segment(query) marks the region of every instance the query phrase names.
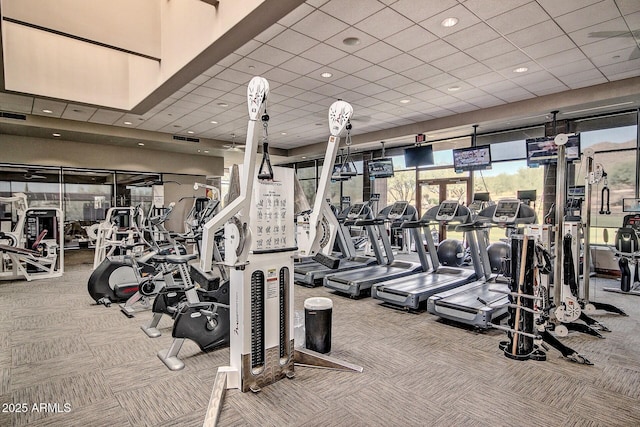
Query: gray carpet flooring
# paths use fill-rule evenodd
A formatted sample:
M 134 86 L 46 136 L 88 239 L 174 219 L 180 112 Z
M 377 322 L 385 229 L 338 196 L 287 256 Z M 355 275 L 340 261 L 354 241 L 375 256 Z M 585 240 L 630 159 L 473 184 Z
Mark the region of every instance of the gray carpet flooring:
M 596 316 L 612 330 L 604 340 L 574 333 L 562 340 L 590 358 L 594 366 L 577 365 L 563 359 L 556 350 L 550 350 L 546 362 L 516 362 L 503 356 L 497 345 L 507 335 L 497 330 L 480 333 L 446 323 L 427 313 L 412 313 L 386 308 L 370 298 L 354 300 L 333 294 L 324 288 L 311 289 L 295 286 L 296 309 L 302 309 L 304 299 L 313 296 L 328 296 L 334 301 L 332 355 L 364 367 L 364 373 L 348 373 L 297 366 L 295 379 L 279 381 L 256 394 L 228 390 L 219 425 L 230 426 L 626 426 L 640 425 L 640 298 L 602 292 L 601 286 L 618 286 L 614 280 L 593 279 L 592 299 L 617 305 L 630 313 L 629 317 L 604 314 Z M 68 252 L 65 277 L 31 282 L 0 282 L 0 426 L 202 426 L 217 367 L 227 365 L 228 349 L 204 354 L 190 341 L 180 353 L 187 367 L 179 372 L 168 371 L 155 354 L 171 343 L 171 322 L 165 318 L 160 325 L 163 336 L 151 340 L 138 328 L 152 316 L 148 311 L 129 320 L 114 306 L 108 308 L 94 305 L 86 290 L 92 254 Z

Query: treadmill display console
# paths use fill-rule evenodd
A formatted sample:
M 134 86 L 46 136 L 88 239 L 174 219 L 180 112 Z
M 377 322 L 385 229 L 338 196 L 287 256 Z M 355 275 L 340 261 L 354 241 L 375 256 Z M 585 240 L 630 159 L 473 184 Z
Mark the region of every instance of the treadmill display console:
M 404 201 L 402 202 L 395 202 L 390 211 L 388 215 L 388 219 L 393 220 L 400 218 L 404 215 L 406 211 L 408 206 L 408 202 Z
M 364 206 L 364 204 L 358 203 L 353 205 L 352 205 L 347 215 L 347 218 L 352 219 L 358 218 L 361 214 Z
M 518 216 L 520 206 L 521 202 L 518 200 L 512 200 L 502 200 L 498 201 L 493 218 L 493 222 L 500 223 L 511 223 L 515 222 Z
M 446 201 L 441 203 L 435 218 L 438 221 L 449 221 L 453 220 L 457 212 L 459 204 L 457 201 Z

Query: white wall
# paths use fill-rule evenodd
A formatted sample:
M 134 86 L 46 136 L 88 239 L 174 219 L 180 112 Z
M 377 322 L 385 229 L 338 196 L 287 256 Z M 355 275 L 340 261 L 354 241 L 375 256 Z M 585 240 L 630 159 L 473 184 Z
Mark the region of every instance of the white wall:
M 205 176 L 209 175 L 220 176 L 224 175 L 224 159 L 220 157 L 193 155 L 148 149 L 144 147 L 135 148 L 47 139 L 17 136 L 0 134 L 0 162 L 4 163 L 101 169 L 182 174 Z

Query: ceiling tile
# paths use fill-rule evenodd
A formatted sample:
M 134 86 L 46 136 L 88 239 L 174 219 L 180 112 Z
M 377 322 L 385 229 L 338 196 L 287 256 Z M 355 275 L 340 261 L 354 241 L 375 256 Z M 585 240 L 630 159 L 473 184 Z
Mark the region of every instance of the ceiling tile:
M 631 14 L 636 12 L 640 12 L 640 3 L 636 0 L 616 0 L 616 4 L 617 6 L 620 10 L 622 14 Z
M 387 44 L 383 42 L 378 42 L 354 53 L 359 57 L 373 63 L 379 63 L 389 58 L 394 57 L 398 55 L 402 52 L 394 47 Z
M 443 39 L 457 48 L 463 50 L 498 38 L 500 36 L 493 29 L 483 22 L 481 22 L 470 27 L 447 36 Z
M 606 21 L 620 17 L 620 13 L 613 0 L 602 0 L 602 1 L 555 18 L 555 20 L 565 32 L 569 33 L 579 29 L 595 25 L 600 23 Z
M 638 51 L 638 46 L 634 46 L 614 51 L 608 51 L 607 53 L 590 58 L 591 61 L 595 66 L 600 67 L 617 63 L 629 60 L 631 56 Z
M 401 74 L 411 79 L 418 81 L 440 73 L 442 71 L 428 64 L 424 64 L 417 67 L 407 70 L 403 71 Z
M 586 55 L 590 57 L 627 48 L 637 47 L 637 45 L 632 38 L 626 37 L 609 37 L 611 38 L 602 39 L 594 43 L 582 46 L 581 49 Z
M 602 0 L 565 0 L 561 1 L 553 0 L 537 0 L 540 5 L 545 9 L 550 16 L 555 17 L 566 14 L 585 7 L 598 2 Z
M 353 55 L 348 55 L 329 64 L 329 67 L 340 71 L 347 74 L 351 74 L 369 67 L 372 65 L 370 62 L 364 60 Z
M 431 61 L 430 64 L 446 72 L 466 66 L 473 64 L 476 62 L 473 58 L 466 54 L 462 52 L 458 52 L 453 54 L 437 60 Z
M 505 101 L 498 98 L 492 95 L 486 95 L 474 98 L 467 99 L 468 103 L 475 105 L 480 108 L 487 108 L 499 105 L 505 104 Z
M 32 114 L 35 115 L 60 118 L 66 107 L 67 103 L 45 99 L 35 98 L 33 104 Z M 46 113 L 42 110 L 49 110 L 53 113 Z
M 391 36 L 385 38 L 385 42 L 405 52 L 416 48 L 436 40 L 439 38 L 422 27 L 414 24 L 410 27 Z
M 498 73 L 494 72 L 488 72 L 488 73 L 468 78 L 467 81 L 470 84 L 474 86 L 482 86 L 504 80 L 504 77 Z
M 459 50 L 445 41 L 440 39 L 433 42 L 427 44 L 416 49 L 411 50 L 409 53 L 414 56 L 427 63 L 447 56 L 459 52 Z
M 568 63 L 563 63 L 554 67 L 546 68 L 549 72 L 558 78 L 581 73 L 585 71 L 597 71 L 599 75 L 602 75 L 593 65 L 588 59 L 584 59 Z
M 262 43 L 254 39 L 246 43 L 241 47 L 234 52 L 235 53 L 242 56 L 245 56 L 249 54 L 261 45 L 262 45 Z
M 382 92 L 373 96 L 373 97 L 382 101 L 386 101 L 388 102 L 395 101 L 399 101 L 399 100 L 404 98 L 406 96 L 405 95 L 399 92 L 392 90 L 388 90 L 383 92 Z
M 523 48 L 556 37 L 564 35 L 563 31 L 554 21 L 548 20 L 511 33 L 505 37 L 516 46 Z
M 527 47 L 522 50 L 530 57 L 536 59 L 567 50 L 576 48 L 576 46 L 572 40 L 565 35 L 548 40 Z
M 575 82 L 569 82 L 565 83 L 572 89 L 575 89 L 606 83 L 610 80 L 604 77 L 599 77 L 589 80 L 583 80 Z
M 225 92 L 216 89 L 212 89 L 204 86 L 200 86 L 193 91 L 192 94 L 198 95 L 212 99 L 216 99 L 224 94 Z
M 509 41 L 503 38 L 499 38 L 494 40 L 493 40 L 471 48 L 465 51 L 467 54 L 479 61 L 483 61 L 489 58 L 495 57 L 506 54 L 510 52 L 513 52 L 517 49 Z
M 624 19 L 622 17 L 604 22 L 569 33 L 569 37 L 579 46 L 590 44 L 609 37 L 624 38 L 628 34 L 628 38 L 632 39 L 630 32 Z
M 420 22 L 420 25 L 429 31 L 440 37 L 444 37 L 480 22 L 480 19 L 462 5 L 459 4 L 447 10 Z M 440 24 L 443 20 L 450 17 L 454 17 L 458 19 L 458 23 L 452 27 L 444 27 Z
M 393 72 L 377 65 L 372 66 L 354 73 L 353 74 L 359 77 L 369 81 L 376 81 L 388 76 L 395 74 Z
M 239 60 L 242 59 L 242 56 L 234 53 L 231 53 L 224 58 L 216 64 L 226 68 L 230 66 Z
M 292 54 L 265 44 L 260 47 L 251 53 L 248 58 L 274 66 L 277 66 L 294 56 Z
M 257 42 L 266 43 L 274 37 L 279 34 L 287 28 L 286 26 L 276 23 L 271 26 L 254 38 Z
M 319 44 L 302 53 L 301 56 L 305 58 L 316 62 L 322 64 L 328 64 L 333 62 L 347 55 L 347 53 L 345 52 L 325 44 Z
M 31 114 L 32 110 L 32 106 L 34 101 L 33 97 L 7 93 L 0 92 L 0 110 L 8 112 L 22 113 Z
M 312 90 L 323 85 L 324 83 L 318 80 L 308 77 L 304 76 L 289 82 L 291 86 L 306 90 Z
M 558 77 L 562 82 L 569 86 L 584 81 L 598 79 L 602 79 L 602 82 L 605 82 L 606 80 L 600 71 L 593 68 L 588 70 L 573 72 L 565 76 Z
M 364 32 L 373 35 L 379 39 L 383 39 L 391 35 L 410 27 L 414 23 L 397 12 L 390 8 L 385 8 L 358 23 L 354 26 Z
M 497 70 L 512 66 L 516 66 L 524 63 L 530 61 L 530 58 L 523 53 L 519 51 L 512 51 L 499 56 L 487 59 L 483 63 L 493 69 Z
M 358 87 L 357 92 L 361 93 L 368 96 L 372 96 L 385 91 L 389 89 L 385 87 L 375 83 L 368 83 L 368 84 Z
M 352 75 L 347 75 L 347 76 L 334 80 L 331 84 L 347 89 L 356 89 L 360 86 L 362 86 L 369 83 L 365 80 Z
M 581 60 L 586 59 L 586 56 L 580 50 L 576 48 L 561 52 L 538 59 L 537 62 L 541 65 L 546 68 L 552 68 L 558 66 L 564 65 L 573 62 Z
M 314 6 L 308 5 L 310 4 L 303 3 L 278 21 L 278 25 L 279 24 L 286 27 L 290 27 L 292 26 L 315 11 Z
M 467 79 L 476 76 L 483 75 L 491 71 L 491 69 L 485 65 L 476 61 L 475 63 L 453 70 L 449 71 L 450 74 L 460 79 L 466 80 Z
M 294 54 L 299 54 L 317 44 L 318 41 L 291 29 L 287 29 L 268 42 L 268 44 L 272 46 Z
M 233 64 L 230 68 L 241 72 L 248 73 L 255 75 L 261 75 L 265 72 L 274 67 L 268 64 L 263 63 L 250 58 L 242 58 L 242 59 Z
M 198 108 L 196 106 L 204 105 L 212 101 L 214 99 L 212 98 L 193 93 L 192 93 L 185 95 L 181 100 L 189 103 L 194 105 L 194 108 Z
M 311 73 L 321 68 L 321 64 L 298 56 L 296 56 L 280 65 L 283 68 L 294 73 L 302 75 L 306 75 Z
M 423 64 L 423 62 L 411 55 L 404 53 L 389 59 L 385 61 L 380 62 L 379 65 L 383 67 L 391 70 L 397 73 L 401 73 L 409 69 L 414 68 L 418 66 Z
M 300 87 L 300 85 L 295 86 L 293 85 L 283 85 L 279 87 L 277 92 L 273 92 L 270 97 L 278 96 L 278 102 L 280 102 L 287 98 L 296 96 L 302 94 L 307 90 L 304 88 Z
M 458 80 L 457 78 L 447 73 L 440 73 L 440 74 L 420 80 L 422 81 L 420 82 L 430 87 L 434 87 L 443 86 L 448 84 L 457 82 Z
M 494 95 L 506 101 L 510 102 L 514 102 L 535 97 L 535 95 L 522 88 L 518 87 L 500 92 Z
M 492 18 L 486 21 L 489 25 L 502 34 L 509 34 L 545 21 L 549 20 L 549 16 L 539 4 L 535 2 L 531 2 L 524 5 Z
M 231 82 L 218 77 L 216 77 L 209 80 L 202 85 L 205 87 L 218 90 L 222 92 L 228 92 L 233 90 L 238 87 L 238 83 Z M 203 95 L 205 94 L 200 94 Z
M 324 41 L 324 43 L 346 52 L 350 53 L 354 53 L 378 41 L 378 39 L 353 27 L 350 27 L 345 30 Z M 354 45 L 348 45 L 343 42 L 348 38 L 354 38 L 358 39 L 358 43 Z
M 291 28 L 317 40 L 323 41 L 344 30 L 348 27 L 348 25 L 319 10 L 316 10 L 292 26 Z
M 330 15 L 334 16 L 351 25 L 355 24 L 380 10 L 385 7 L 385 5 L 376 0 L 351 0 L 347 1 L 339 0 L 332 0 L 323 5 L 320 9 Z
M 286 83 L 300 76 L 295 73 L 279 68 L 274 68 L 262 74 L 270 83 L 275 82 L 282 83 Z
M 108 124 L 110 125 L 118 121 L 120 118 L 124 116 L 124 113 L 120 112 L 102 109 L 97 109 L 88 121 L 94 123 Z
M 430 88 L 421 83 L 417 82 L 413 82 L 406 84 L 397 87 L 394 89 L 406 95 L 412 95 L 418 93 L 422 93 L 430 90 Z
M 322 86 L 315 89 L 314 90 L 315 93 L 321 94 L 328 97 L 335 97 L 340 94 L 344 92 L 344 89 L 340 87 L 330 84 L 326 84 Z
M 405 77 L 400 74 L 394 74 L 389 76 L 382 79 L 376 81 L 376 83 L 391 89 L 398 87 L 403 86 L 412 82 L 413 81 Z
M 391 8 L 402 14 L 415 22 L 420 22 L 426 19 L 453 7 L 459 4 L 454 0 L 422 0 L 418 1 L 412 0 L 399 0 L 390 4 Z
M 464 2 L 464 6 L 480 18 L 486 20 L 518 7 L 530 1 L 531 0 L 507 0 L 509 1 L 501 0 L 468 0 Z
M 628 73 L 628 77 L 636 76 L 640 76 L 640 58 L 632 60 L 609 65 L 600 68 L 604 75 L 608 77 L 619 74 L 624 73 Z

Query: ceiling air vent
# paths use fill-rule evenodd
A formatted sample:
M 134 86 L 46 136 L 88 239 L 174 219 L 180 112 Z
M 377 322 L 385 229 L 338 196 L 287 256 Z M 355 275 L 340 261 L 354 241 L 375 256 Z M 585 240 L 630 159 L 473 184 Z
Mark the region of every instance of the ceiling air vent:
M 201 142 L 199 138 L 180 136 L 181 135 L 173 135 L 173 139 L 175 140 L 191 142 L 197 143 Z
M 19 120 L 26 120 L 26 115 L 22 114 L 7 112 L 0 112 L 0 117 L 3 118 Z

